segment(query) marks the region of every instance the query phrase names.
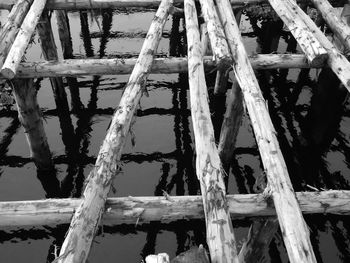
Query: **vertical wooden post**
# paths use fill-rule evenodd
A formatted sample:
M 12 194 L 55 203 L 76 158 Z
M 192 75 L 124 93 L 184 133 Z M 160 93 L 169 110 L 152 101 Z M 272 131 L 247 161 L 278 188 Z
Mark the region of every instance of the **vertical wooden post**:
M 33 79 L 27 79 L 21 80 L 19 79 L 14 81 L 13 93 L 15 98 L 18 109 L 18 113 L 19 119 L 21 123 L 24 128 L 26 137 L 29 145 L 31 158 L 33 158 L 38 170 L 53 170 L 54 168 L 49 147 L 44 129 L 43 122 L 41 118 L 42 115 L 36 97 L 37 93 L 33 85 Z
M 69 21 L 67 13 L 65 10 L 56 10 L 55 12 L 56 16 L 59 36 L 60 41 L 64 59 L 70 59 L 74 58 L 72 45 L 71 34 L 69 25 Z M 71 105 L 73 113 L 79 110 L 84 107 L 80 99 L 80 95 L 79 90 L 78 83 L 76 78 L 67 77 L 68 87 L 70 91 L 71 97 Z

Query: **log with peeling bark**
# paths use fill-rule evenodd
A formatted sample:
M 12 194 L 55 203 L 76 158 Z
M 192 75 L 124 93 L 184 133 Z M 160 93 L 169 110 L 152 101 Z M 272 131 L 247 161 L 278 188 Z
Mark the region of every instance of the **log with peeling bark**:
M 42 62 L 24 62 L 20 64 L 16 77 L 17 78 L 29 78 L 48 77 L 67 76 L 102 75 L 117 75 L 130 74 L 137 60 L 132 58 L 130 59 L 69 59 L 57 62 L 56 61 Z M 299 54 L 262 54 L 260 55 L 254 55 L 250 56 L 250 62 L 255 70 L 256 69 L 296 68 L 310 68 L 310 65 L 306 61 L 306 56 Z M 173 57 L 171 58 L 159 58 L 155 59 L 151 69 L 151 73 L 159 74 L 182 73 L 187 72 L 188 68 L 187 58 L 179 57 Z M 210 56 L 205 56 L 203 61 L 205 69 L 205 71 L 212 71 L 215 67 L 215 63 Z M 321 65 L 312 68 L 321 68 L 328 65 Z M 0 79 L 3 78 L 0 74 Z
M 113 117 L 105 139 L 100 149 L 95 166 L 88 177 L 86 187 L 83 193 L 82 201 L 74 215 L 66 237 L 61 249 L 58 262 L 85 262 L 89 254 L 90 248 L 104 211 L 105 202 L 109 193 L 114 176 L 118 174 L 119 169 L 118 164 L 131 124 L 134 114 L 144 90 L 147 79 L 152 63 L 154 54 L 158 46 L 161 36 L 163 28 L 168 16 L 171 4 L 171 0 L 163 0 L 159 7 L 151 24 L 149 31 L 141 49 L 140 54 L 126 86 L 122 97 Z
M 49 171 L 54 169 L 52 158 L 44 128 L 43 122 L 41 116 L 42 116 L 37 100 L 37 92 L 35 88 L 33 83 L 33 79 L 28 79 L 24 80 L 14 80 L 13 92 L 18 110 L 18 116 L 21 123 L 24 129 L 25 133 L 28 143 L 30 151 L 30 155 L 38 169 L 44 171 Z
M 44 9 L 47 0 L 34 0 L 25 18 L 8 54 L 4 63 L 1 68 L 1 74 L 5 77 L 9 79 L 14 78 L 15 74 L 24 54 L 26 49 L 35 30 L 37 24 Z
M 106 225 L 135 224 L 136 222 L 140 224 L 158 221 L 165 223 L 178 220 L 183 220 L 204 219 L 202 196 L 139 197 L 130 197 L 108 198 L 105 205 L 105 213 L 102 219 L 102 223 Z M 0 202 L 0 227 L 7 227 L 30 226 L 62 224 L 69 223 L 73 213 L 81 203 L 81 199 L 54 199 L 23 201 L 18 201 Z M 334 190 L 314 192 L 297 192 L 296 196 L 301 209 L 304 214 L 323 214 L 350 215 L 350 191 Z M 233 219 L 276 216 L 276 212 L 272 203 L 262 194 L 237 194 L 235 195 L 227 195 L 228 209 Z
M 315 24 L 308 15 L 301 10 L 297 4 L 290 0 L 285 0 L 286 6 L 291 10 L 293 10 L 293 15 L 301 18 L 307 25 L 309 29 L 315 36 L 317 41 L 319 41 L 322 46 L 326 49 L 329 57 L 327 61 L 328 66 L 332 69 L 339 79 L 350 93 L 350 64 L 346 57 L 340 53 L 338 49 L 333 45 L 323 33 Z
M 185 0 L 184 7 L 187 30 L 188 52 L 188 69 L 192 119 L 194 133 L 195 137 L 196 159 L 196 172 L 200 184 L 203 200 L 203 204 L 206 222 L 207 243 L 209 247 L 211 262 L 238 262 L 236 246 L 231 219 L 226 207 L 227 207 L 226 193 L 219 155 L 215 144 L 213 127 L 211 121 L 204 70 L 202 59 L 202 49 L 197 19 L 197 14 L 195 4 L 193 0 Z
M 268 189 L 266 189 L 266 195 L 272 199 L 275 206 L 285 245 L 291 262 L 316 262 L 309 236 L 309 231 L 303 217 L 294 193 L 285 162 L 277 140 L 275 131 L 267 109 L 266 104 L 254 73 L 247 56 L 238 27 L 228 0 L 217 0 L 219 16 L 224 27 L 228 43 L 232 53 L 234 61 L 233 67 L 236 78 L 242 90 L 244 99 L 251 121 L 265 171 L 268 181 Z
M 327 52 L 323 46 L 317 40 L 313 33 L 309 30 L 307 26 L 302 19 L 294 14 L 294 10 L 290 9 L 286 2 L 290 0 L 269 0 L 271 5 L 282 20 L 289 29 L 292 34 L 297 41 L 301 48 L 305 54 L 308 60 L 311 65 L 318 65 L 322 64 L 327 60 L 328 56 Z
M 327 0 L 310 0 L 319 11 L 324 19 L 328 25 L 345 46 L 347 50 L 350 50 L 350 28 L 337 14 L 334 9 L 331 5 Z
M 218 67 L 218 69 L 225 69 L 229 67 L 232 60 L 229 51 L 227 43 L 222 26 L 218 17 L 215 6 L 213 0 L 200 0 L 201 8 L 203 16 L 207 26 L 207 30 L 211 46 L 212 51 Z
M 4 62 L 12 44 L 13 43 L 21 25 L 25 17 L 28 12 L 33 0 L 18 0 L 13 7 L 9 15 L 8 14 L 8 19 L 5 23 L 1 28 L 0 37 L 0 66 L 1 68 Z

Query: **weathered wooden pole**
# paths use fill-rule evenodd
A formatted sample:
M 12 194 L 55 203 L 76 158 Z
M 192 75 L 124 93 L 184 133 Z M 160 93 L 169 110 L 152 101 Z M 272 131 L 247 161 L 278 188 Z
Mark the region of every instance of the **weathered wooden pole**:
M 249 62 L 241 37 L 239 29 L 234 17 L 229 0 L 217 0 L 219 16 L 224 27 L 227 39 L 234 61 L 233 67 L 237 81 L 241 87 L 247 109 L 248 110 L 263 163 L 268 180 L 268 189 L 266 189 L 265 194 L 273 199 L 287 251 L 291 262 L 316 262 L 309 236 L 309 232 L 296 199 L 286 166 L 276 136 L 266 105 L 253 70 Z
M 169 222 L 179 220 L 183 220 L 204 219 L 204 214 L 202 196 L 194 195 L 196 196 L 165 196 L 128 197 L 108 198 L 105 205 L 105 213 L 102 219 L 103 224 L 108 225 L 144 223 L 148 223 L 154 221 Z M 23 201 L 12 201 L 0 202 L 0 227 L 51 225 L 56 224 L 65 224 L 70 222 L 73 214 L 81 203 L 81 199 L 73 198 L 68 198 L 64 199 L 54 199 Z M 350 215 L 350 191 L 342 190 L 327 190 L 329 191 L 311 192 L 296 192 L 296 197 L 301 209 L 304 214 L 323 214 Z M 262 193 L 260 194 L 243 194 L 227 195 L 227 208 L 232 218 L 239 219 L 245 218 L 272 217 L 276 216 L 276 211 L 272 203 L 264 197 L 266 196 Z
M 136 59 L 69 59 L 57 62 L 56 61 L 38 62 L 24 62 L 20 64 L 16 77 L 17 78 L 30 78 L 47 77 L 70 76 L 72 77 L 88 75 L 101 75 L 116 74 L 121 75 L 126 74 L 130 74 L 136 62 Z M 261 54 L 249 56 L 249 61 L 254 69 L 300 68 L 321 68 L 328 65 L 310 66 L 307 62 L 305 56 L 300 54 Z M 151 73 L 159 74 L 184 73 L 188 71 L 188 65 L 187 58 L 181 57 L 174 57 L 170 58 L 155 58 L 151 69 Z M 203 61 L 206 73 L 216 68 L 216 64 L 210 56 L 204 56 Z M 0 75 L 0 79 L 5 78 Z
M 213 54 L 217 64 L 218 69 L 227 68 L 230 64 L 232 62 L 228 47 L 223 30 L 222 26 L 218 17 L 215 6 L 213 0 L 200 0 L 202 11 L 203 16 L 205 20 Z
M 33 0 L 18 0 L 11 10 L 8 16 L 8 20 L 5 23 L 1 28 L 0 33 L 0 66 L 1 68 L 4 62 L 13 42 L 14 42 L 16 36 L 21 26 L 24 19 L 28 12 Z
M 328 39 L 305 12 L 303 12 L 297 4 L 290 0 L 284 0 L 286 8 L 293 10 L 293 15 L 294 17 L 298 16 L 303 20 L 305 25 L 307 25 L 309 31 L 312 32 L 318 42 L 325 48 L 327 52 L 329 57 L 327 61 L 328 66 L 330 67 L 340 80 L 348 91 L 350 92 L 350 64 L 346 57 L 340 53 L 337 49 Z
M 82 201 L 75 213 L 65 240 L 62 246 L 58 262 L 85 262 L 89 254 L 90 248 L 102 216 L 105 210 L 105 202 L 110 189 L 113 177 L 118 173 L 118 163 L 120 160 L 122 150 L 128 134 L 133 116 L 142 95 L 153 59 L 153 56 L 156 51 L 169 11 L 172 2 L 169 0 L 163 0 L 153 20 L 137 61 L 133 71 L 125 88 L 121 100 L 112 120 L 105 139 L 102 145 L 94 168 L 90 174 L 83 194 Z
M 231 219 L 226 207 L 227 205 L 225 185 L 223 179 L 223 175 L 219 155 L 215 144 L 213 127 L 211 122 L 210 113 L 208 102 L 208 96 L 205 79 L 202 57 L 202 50 L 196 12 L 195 4 L 193 0 L 185 0 L 184 6 L 187 31 L 188 51 L 188 67 L 192 118 L 196 149 L 196 166 L 197 176 L 200 182 L 202 196 L 207 229 L 207 242 L 210 253 L 211 262 L 238 262 L 236 246 Z
M 46 4 L 46 0 L 34 0 L 34 1 L 27 14 L 15 39 L 3 65 L 1 69 L 1 74 L 7 78 L 10 79 L 14 78 L 20 63 L 34 31 L 37 24 Z
M 33 159 L 39 171 L 40 170 L 53 170 L 54 168 L 49 147 L 44 129 L 43 122 L 41 117 L 42 115 L 36 97 L 37 93 L 33 84 L 33 79 L 29 79 L 25 80 L 14 80 L 13 92 L 18 110 L 19 119 L 24 129 L 27 140 L 29 145 L 30 151 L 30 155 Z
M 312 32 L 308 30 L 307 26 L 301 18 L 301 17 L 295 14 L 294 9 L 291 9 L 286 3 L 290 0 L 269 0 L 271 5 L 282 20 L 290 30 L 302 49 L 311 65 L 318 65 L 322 64 L 326 61 L 328 57 L 327 52 L 323 46 L 319 42 Z M 297 6 L 296 2 L 294 6 Z
M 326 22 L 332 30 L 341 41 L 343 43 L 347 50 L 350 50 L 350 29 L 349 25 L 342 20 L 336 13 L 334 9 L 330 3 L 326 0 L 310 0 L 319 11 Z

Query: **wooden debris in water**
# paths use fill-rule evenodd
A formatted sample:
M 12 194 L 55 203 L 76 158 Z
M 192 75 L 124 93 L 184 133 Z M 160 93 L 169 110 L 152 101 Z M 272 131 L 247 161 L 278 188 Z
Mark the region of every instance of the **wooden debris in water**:
M 147 79 L 153 60 L 153 56 L 158 46 L 161 36 L 163 28 L 169 13 L 169 9 L 172 3 L 171 0 L 163 0 L 153 20 L 137 61 L 127 84 L 125 87 L 123 95 L 113 117 L 105 139 L 102 145 L 94 168 L 88 177 L 86 187 L 83 193 L 82 201 L 74 215 L 69 230 L 62 246 L 58 262 L 85 262 L 88 256 L 92 242 L 99 225 L 102 216 L 105 211 L 104 207 L 106 199 L 111 187 L 112 180 L 118 173 L 120 168 L 118 165 L 125 142 L 130 129 L 131 122 L 145 87 Z
M 215 144 L 213 127 L 211 121 L 206 84 L 202 59 L 202 48 L 197 19 L 197 14 L 195 4 L 193 0 L 185 0 L 184 6 L 187 29 L 188 51 L 188 65 L 191 108 L 193 128 L 195 137 L 196 161 L 196 171 L 198 179 L 200 183 L 206 222 L 207 243 L 209 247 L 211 262 L 238 262 L 236 246 L 231 219 L 226 207 L 227 207 L 226 193 L 222 170 L 219 155 Z M 208 31 L 210 35 L 210 28 L 208 25 Z

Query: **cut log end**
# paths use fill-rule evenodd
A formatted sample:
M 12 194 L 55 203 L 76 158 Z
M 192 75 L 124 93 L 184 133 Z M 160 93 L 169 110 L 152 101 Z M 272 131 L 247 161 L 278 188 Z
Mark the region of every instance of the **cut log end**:
M 7 79 L 12 79 L 14 78 L 16 74 L 12 69 L 8 68 L 3 68 L 0 73 L 1 75 Z

